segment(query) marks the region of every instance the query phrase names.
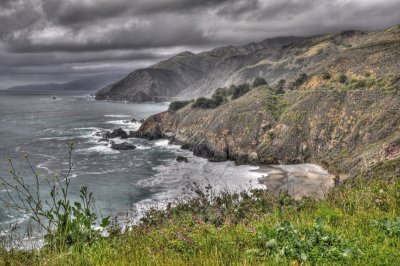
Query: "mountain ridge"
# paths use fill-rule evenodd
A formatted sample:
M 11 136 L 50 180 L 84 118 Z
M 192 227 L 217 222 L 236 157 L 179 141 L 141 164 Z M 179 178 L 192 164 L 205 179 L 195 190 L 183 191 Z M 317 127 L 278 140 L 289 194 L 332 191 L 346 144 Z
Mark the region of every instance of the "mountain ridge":
M 235 75 L 240 74 L 247 78 L 268 64 L 278 78 L 286 81 L 275 83 L 270 81 L 268 85 L 256 86 L 242 96 L 236 97 L 229 93 L 230 87 L 223 88 L 207 100 L 198 98 L 204 102 L 223 97 L 219 104 L 207 105 L 197 101 L 182 102 L 179 108 L 149 117 L 134 136 L 153 139 L 166 138 L 192 150 L 194 154 L 216 161 L 233 160 L 240 164 L 270 164 L 315 163 L 323 166 L 333 173 L 357 174 L 383 161 L 398 159 L 400 155 L 400 29 L 398 25 L 386 30 L 373 32 L 348 31 L 337 34 L 319 36 L 289 44 L 263 62 L 252 65 L 245 65 Z

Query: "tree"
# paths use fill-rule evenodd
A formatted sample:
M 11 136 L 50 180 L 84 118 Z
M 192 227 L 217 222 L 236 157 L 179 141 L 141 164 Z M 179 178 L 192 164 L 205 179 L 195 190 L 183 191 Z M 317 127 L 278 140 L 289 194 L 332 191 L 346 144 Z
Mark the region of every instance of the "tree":
M 276 87 L 276 93 L 280 94 L 284 94 L 285 92 L 284 87 L 285 89 L 286 80 L 283 79 L 279 80 L 279 81 Z
M 253 88 L 254 88 L 264 85 L 268 85 L 267 81 L 264 78 L 258 77 L 254 80 L 253 84 Z
M 347 80 L 347 76 L 343 74 L 341 74 L 338 79 L 339 82 L 341 83 L 345 83 Z
M 249 90 L 250 92 L 250 85 L 246 83 L 242 83 L 244 84 L 241 84 L 235 87 L 234 91 L 232 95 L 232 99 L 236 99 L 247 93 Z

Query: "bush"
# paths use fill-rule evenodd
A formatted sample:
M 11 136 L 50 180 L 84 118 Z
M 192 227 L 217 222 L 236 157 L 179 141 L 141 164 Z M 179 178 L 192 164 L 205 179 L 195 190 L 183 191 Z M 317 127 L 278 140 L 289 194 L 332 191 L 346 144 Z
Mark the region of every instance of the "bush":
M 322 74 L 322 78 L 325 80 L 327 80 L 331 79 L 331 74 L 329 72 L 325 72 Z
M 222 103 L 219 100 L 211 99 L 203 97 L 201 97 L 197 99 L 192 106 L 192 108 L 213 109 L 216 108 Z
M 359 82 L 358 80 L 354 86 L 355 89 L 365 88 L 366 86 L 366 81 L 364 80 L 359 80 Z
M 279 81 L 276 87 L 276 93 L 279 94 L 284 94 L 285 92 L 284 87 L 285 89 L 286 80 L 283 79 L 279 80 Z
M 245 94 L 250 91 L 250 85 L 246 83 L 244 83 L 234 87 L 232 97 L 232 99 L 236 99 L 244 95 Z
M 223 88 L 218 88 L 214 93 L 212 96 L 212 98 L 218 105 L 222 104 L 222 103 L 227 101 L 226 98 L 226 97 L 228 94 L 228 90 L 227 90 Z
M 308 79 L 308 75 L 304 73 L 303 73 L 294 81 L 292 89 L 296 88 L 300 86 L 305 83 Z
M 253 88 L 254 88 L 264 85 L 268 85 L 267 81 L 263 78 L 258 77 L 254 80 L 253 84 Z
M 173 112 L 178 110 L 188 105 L 191 101 L 173 101 L 169 106 L 168 110 L 169 112 Z
M 359 249 L 349 242 L 345 242 L 338 236 L 328 231 L 325 227 L 322 219 L 318 218 L 314 226 L 305 228 L 296 228 L 286 221 L 277 225 L 275 229 L 265 228 L 259 232 L 259 238 L 261 249 L 256 250 L 260 255 L 274 257 L 276 256 L 283 257 L 302 263 L 311 263 L 311 265 L 318 265 L 318 262 L 326 260 L 331 261 L 339 261 L 354 257 L 361 255 Z
M 347 77 L 346 75 L 342 74 L 341 74 L 338 79 L 339 82 L 342 83 L 342 84 L 346 82 L 348 78 Z
M 235 90 L 237 90 L 237 86 L 233 84 L 229 87 L 228 91 L 228 95 L 230 96 L 234 94 Z

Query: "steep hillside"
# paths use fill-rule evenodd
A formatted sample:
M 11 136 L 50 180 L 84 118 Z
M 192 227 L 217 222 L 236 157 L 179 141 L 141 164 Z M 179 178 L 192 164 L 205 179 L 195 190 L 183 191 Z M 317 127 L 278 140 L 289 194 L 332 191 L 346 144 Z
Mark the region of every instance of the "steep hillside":
M 252 81 L 257 77 L 265 78 L 272 85 L 283 79 L 293 82 L 301 73 L 314 74 L 320 74 L 328 70 L 333 73 L 343 73 L 348 72 L 355 75 L 364 74 L 369 69 L 379 76 L 389 71 L 399 69 L 400 65 L 398 58 L 399 50 L 399 25 L 384 31 L 369 32 L 355 31 L 345 31 L 338 34 L 334 34 L 305 38 L 292 37 L 269 39 L 259 43 L 253 43 L 243 46 L 228 46 L 197 54 L 186 52 L 179 54 L 172 58 L 154 65 L 148 68 L 135 71 L 119 82 L 102 90 L 97 93 L 97 100 L 160 101 L 179 99 L 188 99 L 211 95 L 216 88 Z
M 235 160 L 239 163 L 293 163 L 312 162 L 324 165 L 333 171 L 351 173 L 355 170 L 365 169 L 383 160 L 390 160 L 400 157 L 400 27 L 398 26 L 383 32 L 371 33 L 348 32 L 332 36 L 318 37 L 311 40 L 296 42 L 288 52 L 295 54 L 297 49 L 304 50 L 296 57 L 305 59 L 307 63 L 302 69 L 305 73 L 284 83 L 284 91 L 277 91 L 277 85 L 257 87 L 237 99 L 227 97 L 224 103 L 213 109 L 196 108 L 192 102 L 177 111 L 170 111 L 148 118 L 136 134 L 140 137 L 151 138 L 166 137 L 192 150 L 195 154 L 215 160 Z M 337 54 L 323 60 L 313 54 L 321 54 L 318 49 L 339 49 L 338 43 L 346 43 Z M 307 49 L 302 48 L 306 43 L 312 41 L 314 46 L 306 45 Z M 247 67 L 241 71 L 254 71 Z
M 156 64 L 148 68 L 136 70 L 117 83 L 110 86 L 99 91 L 95 97 L 99 100 L 125 100 L 138 102 L 143 101 L 164 101 L 179 98 L 190 98 L 211 93 L 216 87 L 231 83 L 230 77 L 234 73 L 241 70 L 243 66 L 256 64 L 261 59 L 267 57 L 269 53 L 279 50 L 282 46 L 303 39 L 294 37 L 287 37 L 271 39 L 258 43 L 254 43 L 243 46 L 228 46 L 197 54 L 186 52 L 181 53 L 169 59 Z

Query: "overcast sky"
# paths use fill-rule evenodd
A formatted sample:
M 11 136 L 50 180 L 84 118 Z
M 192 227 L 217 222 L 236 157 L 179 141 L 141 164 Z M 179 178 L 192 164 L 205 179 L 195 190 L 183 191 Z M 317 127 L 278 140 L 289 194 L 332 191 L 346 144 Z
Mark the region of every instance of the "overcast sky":
M 135 69 L 147 66 L 185 50 L 196 52 L 227 44 L 243 44 L 271 37 L 290 35 L 310 35 L 335 32 L 347 29 L 360 29 L 365 30 L 382 29 L 400 23 L 400 0 L 214 0 L 0 0 L 0 89 L 22 84 L 33 83 L 60 82 L 91 75 L 113 72 L 127 73 Z

